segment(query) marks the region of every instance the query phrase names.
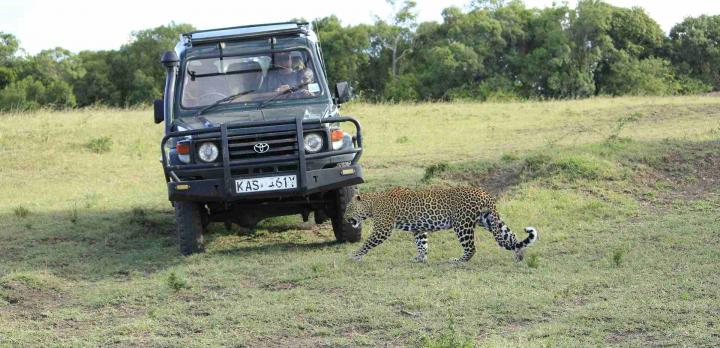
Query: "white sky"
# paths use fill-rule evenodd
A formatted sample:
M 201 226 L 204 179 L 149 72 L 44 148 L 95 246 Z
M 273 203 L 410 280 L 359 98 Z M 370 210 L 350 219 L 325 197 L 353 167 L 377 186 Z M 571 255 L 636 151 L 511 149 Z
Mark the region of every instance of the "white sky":
M 310 19 L 336 14 L 344 24 L 371 23 L 375 15 L 387 18 L 392 8 L 383 0 L 282 0 L 248 1 L 164 0 L 160 1 L 146 0 L 0 0 L 0 32 L 12 32 L 21 42 L 21 46 L 32 55 L 43 49 L 60 46 L 75 52 L 86 50 L 116 49 L 129 40 L 131 32 L 167 24 L 172 21 L 179 23 L 189 23 L 200 29 L 204 29 L 267 22 L 285 21 L 295 17 Z M 720 0 L 692 0 L 672 1 L 650 0 L 605 0 L 613 5 L 625 7 L 639 6 L 645 8 L 666 32 L 675 24 L 690 16 L 720 14 Z M 441 21 L 441 10 L 452 5 L 464 8 L 471 0 L 417 0 L 420 21 Z M 529 7 L 546 7 L 557 1 L 549 0 L 524 0 Z M 574 6 L 577 0 L 569 0 L 569 5 Z

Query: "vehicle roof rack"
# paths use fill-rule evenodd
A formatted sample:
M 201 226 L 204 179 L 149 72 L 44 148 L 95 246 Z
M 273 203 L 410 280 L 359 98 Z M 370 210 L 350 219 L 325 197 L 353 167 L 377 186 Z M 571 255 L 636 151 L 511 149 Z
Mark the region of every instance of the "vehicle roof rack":
M 254 38 L 276 35 L 307 34 L 309 30 L 309 23 L 297 21 L 298 22 L 285 22 L 262 24 L 231 27 L 196 31 L 182 34 L 186 45 L 190 46 L 196 44 L 235 40 L 249 39 Z

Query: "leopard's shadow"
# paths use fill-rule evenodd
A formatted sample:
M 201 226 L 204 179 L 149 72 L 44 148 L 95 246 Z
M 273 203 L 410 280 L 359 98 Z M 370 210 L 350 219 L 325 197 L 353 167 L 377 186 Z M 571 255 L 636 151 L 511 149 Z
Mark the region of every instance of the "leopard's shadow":
M 345 244 L 332 240 L 326 241 L 304 243 L 300 242 L 269 242 L 265 244 L 242 245 L 220 250 L 219 250 L 209 252 L 215 254 L 232 255 L 263 254 L 282 253 L 284 254 L 289 252 L 313 250 L 332 249 L 343 245 Z

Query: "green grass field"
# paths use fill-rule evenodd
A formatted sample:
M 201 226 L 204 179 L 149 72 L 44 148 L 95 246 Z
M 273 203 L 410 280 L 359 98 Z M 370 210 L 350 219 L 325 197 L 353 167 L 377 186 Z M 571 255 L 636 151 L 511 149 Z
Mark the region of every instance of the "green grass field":
M 225 231 L 221 225 L 212 225 L 204 254 L 181 258 L 173 237 L 174 218 L 158 161 L 162 127 L 151 124 L 151 111 L 103 109 L 0 115 L 0 324 L 0 346 L 320 346 L 645 346 L 649 345 L 720 346 L 720 279 L 717 262 L 720 258 L 720 98 L 704 97 L 597 99 L 547 102 L 380 105 L 350 104 L 342 112 L 359 117 L 364 126 L 366 147 L 363 160 L 367 182 L 360 190 L 371 191 L 397 186 L 479 184 L 499 195 L 499 210 L 508 224 L 524 238 L 521 227 L 536 226 L 541 235 L 521 263 L 512 262 L 512 254 L 497 247 L 488 232 L 477 229 L 478 252 L 469 263 L 457 266 L 446 262 L 462 252 L 451 231 L 431 234 L 428 264 L 410 263 L 416 249 L 410 234 L 398 232 L 358 263 L 346 258 L 360 244 L 334 244 L 330 226 L 304 225 L 298 216 L 265 220 L 254 235 Z

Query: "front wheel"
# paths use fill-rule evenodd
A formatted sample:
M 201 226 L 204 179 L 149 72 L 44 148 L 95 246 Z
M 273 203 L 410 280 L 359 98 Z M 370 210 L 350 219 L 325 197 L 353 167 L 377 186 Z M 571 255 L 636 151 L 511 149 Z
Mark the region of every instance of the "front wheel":
M 341 188 L 335 191 L 336 195 L 335 200 L 335 214 L 331 217 L 334 234 L 338 242 L 357 242 L 361 240 L 362 223 L 355 227 L 344 219 L 344 216 L 347 206 L 354 196 L 356 191 L 355 186 L 350 186 Z
M 207 212 L 204 206 L 195 202 L 179 201 L 174 203 L 177 228 L 177 235 L 180 248 L 180 252 L 184 255 L 188 255 L 202 251 L 203 233 L 206 225 L 204 216 Z

